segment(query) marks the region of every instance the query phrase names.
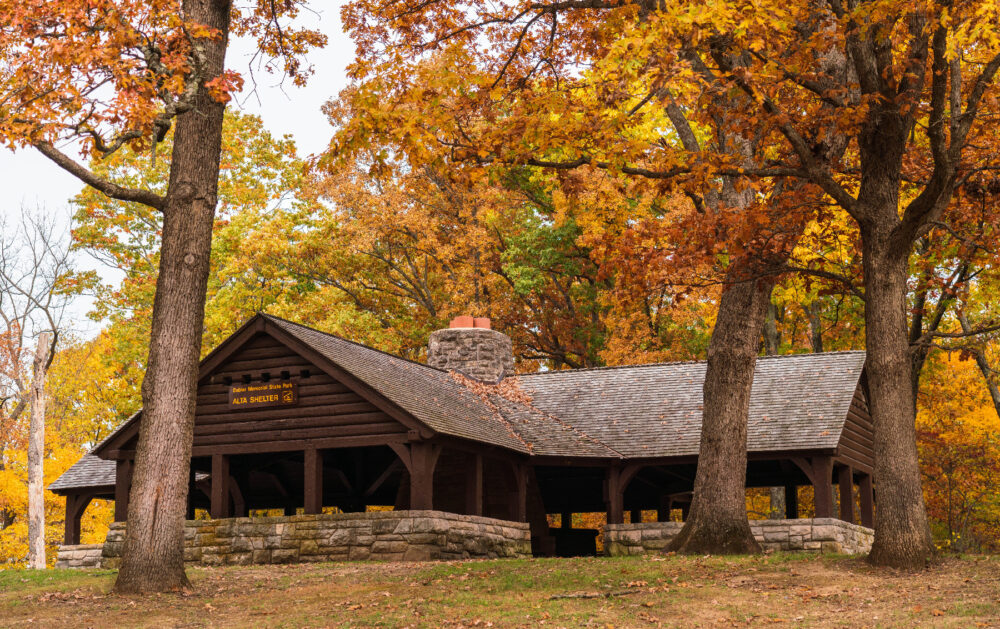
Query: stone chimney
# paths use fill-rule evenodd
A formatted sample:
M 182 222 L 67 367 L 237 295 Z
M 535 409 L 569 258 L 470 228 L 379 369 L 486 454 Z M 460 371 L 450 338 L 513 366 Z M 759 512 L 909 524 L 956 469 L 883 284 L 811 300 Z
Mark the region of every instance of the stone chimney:
M 470 378 L 489 383 L 499 382 L 503 377 L 514 375 L 514 363 L 511 339 L 506 335 L 491 329 L 489 318 L 459 316 L 452 320 L 449 328 L 435 331 L 430 336 L 428 348 L 428 364 L 434 367 L 458 372 Z

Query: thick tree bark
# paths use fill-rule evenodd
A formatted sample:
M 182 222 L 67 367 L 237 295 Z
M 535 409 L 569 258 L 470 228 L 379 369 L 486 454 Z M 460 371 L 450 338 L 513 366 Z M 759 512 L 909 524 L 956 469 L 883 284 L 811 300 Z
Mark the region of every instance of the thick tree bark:
M 717 320 L 708 349 L 708 363 L 704 387 L 703 421 L 697 471 L 691 508 L 683 528 L 669 545 L 669 550 L 694 554 L 725 554 L 754 553 L 762 551 L 750 529 L 746 509 L 747 419 L 756 360 L 773 284 L 771 278 L 750 278 L 729 283 L 722 294 Z M 734 264 L 733 276 L 739 276 L 744 265 Z
M 31 388 L 29 440 L 28 453 L 28 556 L 27 567 L 35 569 L 42 569 L 46 567 L 44 506 L 44 473 L 43 468 L 45 420 L 45 392 L 50 340 L 50 334 L 46 332 L 39 335 L 33 362 L 33 370 Z
M 200 91 L 194 109 L 177 118 L 168 188 L 165 201 L 160 264 L 153 313 L 148 368 L 142 387 L 143 410 L 130 497 L 122 564 L 114 590 L 126 594 L 180 589 L 188 585 L 183 562 L 183 526 L 187 503 L 198 363 L 201 343 L 212 231 L 216 204 L 224 104 L 212 99 L 204 87 Z M 204 52 L 203 83 L 222 73 L 229 30 L 230 2 L 219 0 L 183 0 L 183 11 L 187 18 L 221 31 L 222 39 L 198 41 Z
M 922 568 L 934 551 L 923 499 L 916 441 L 915 418 L 910 376 L 912 367 L 908 341 L 906 309 L 906 286 L 908 266 L 908 251 L 892 251 L 889 230 L 879 230 L 871 225 L 862 225 L 862 234 L 866 300 L 865 305 L 867 351 L 867 374 L 870 393 L 870 405 L 874 427 L 875 479 L 878 489 L 878 516 L 875 522 L 875 539 L 869 558 L 873 564 L 907 568 Z
M 770 507 L 768 517 L 770 519 L 784 519 L 786 512 L 786 496 L 784 487 L 771 487 L 769 490 L 769 503 Z

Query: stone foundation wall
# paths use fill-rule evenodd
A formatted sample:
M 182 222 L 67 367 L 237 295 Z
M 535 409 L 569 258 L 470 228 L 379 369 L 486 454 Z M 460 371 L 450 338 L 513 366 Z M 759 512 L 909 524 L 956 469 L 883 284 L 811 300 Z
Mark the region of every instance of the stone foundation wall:
M 765 550 L 808 551 L 855 554 L 869 553 L 873 539 L 874 530 L 833 518 L 814 518 L 808 519 L 774 520 L 750 520 L 751 529 L 755 537 Z M 639 554 L 663 550 L 684 525 L 680 521 L 630 524 L 608 524 L 605 530 L 605 553 L 613 556 Z
M 481 558 L 514 558 L 531 556 L 529 524 L 435 511 L 387 511 L 376 512 L 207 520 L 190 520 L 185 523 L 185 561 L 190 564 L 217 565 L 270 564 L 348 560 L 421 561 Z M 118 568 L 124 539 L 124 523 L 114 523 L 103 546 L 102 567 Z
M 79 544 L 77 545 L 62 545 L 58 548 L 57 557 L 55 565 L 56 568 L 97 568 L 101 566 L 103 544 Z

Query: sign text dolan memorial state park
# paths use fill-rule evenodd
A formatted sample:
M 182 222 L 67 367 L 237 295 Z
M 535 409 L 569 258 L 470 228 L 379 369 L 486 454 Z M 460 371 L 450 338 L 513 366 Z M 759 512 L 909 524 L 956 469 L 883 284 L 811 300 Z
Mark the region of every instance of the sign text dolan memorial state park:
M 246 384 L 235 384 L 230 386 L 228 395 L 229 403 L 229 408 L 234 409 L 288 406 L 297 404 L 298 398 L 297 383 L 286 381 Z

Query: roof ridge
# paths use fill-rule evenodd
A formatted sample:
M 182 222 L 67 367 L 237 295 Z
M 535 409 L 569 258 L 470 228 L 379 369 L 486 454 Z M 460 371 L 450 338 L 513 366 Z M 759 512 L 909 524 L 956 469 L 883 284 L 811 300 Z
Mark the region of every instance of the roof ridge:
M 359 342 L 297 322 L 268 313 L 262 312 L 259 314 L 264 318 L 286 323 L 301 328 L 344 342 L 357 347 L 379 353 L 391 358 L 402 361 L 444 374 L 448 374 L 448 371 L 425 363 L 389 352 L 375 347 L 369 346 Z
M 499 418 L 500 422 L 513 437 L 524 445 L 530 455 L 534 452 L 534 446 L 524 438 L 509 419 L 503 414 L 502 409 L 489 398 L 490 394 L 498 395 L 491 392 L 482 392 L 471 386 L 475 384 L 484 387 L 494 387 L 498 385 L 485 383 L 468 377 L 456 371 L 448 371 L 448 376 L 464 390 L 479 398 L 491 413 Z M 502 395 L 498 396 L 505 400 L 514 401 Z
M 688 365 L 707 364 L 707 360 L 690 360 L 686 361 L 668 361 L 622 365 L 611 365 L 591 367 L 518 373 L 516 377 L 524 377 L 599 371 L 609 371 L 614 370 Z M 766 355 L 758 356 L 757 360 L 784 359 L 819 356 L 839 354 L 864 354 L 867 350 L 837 350 L 824 352 L 807 352 L 792 354 Z

